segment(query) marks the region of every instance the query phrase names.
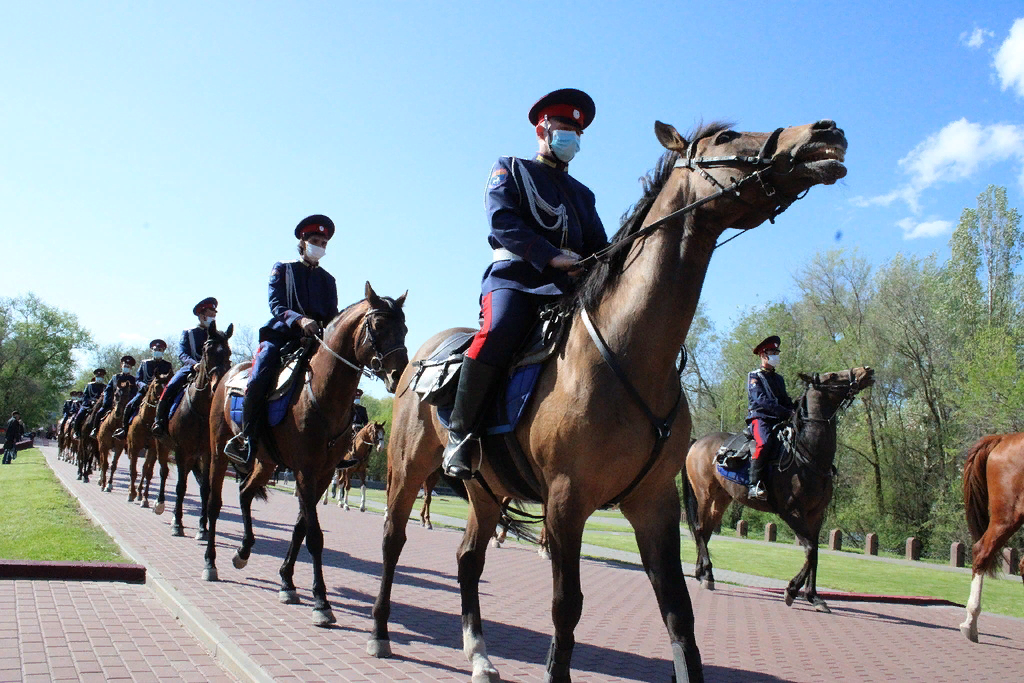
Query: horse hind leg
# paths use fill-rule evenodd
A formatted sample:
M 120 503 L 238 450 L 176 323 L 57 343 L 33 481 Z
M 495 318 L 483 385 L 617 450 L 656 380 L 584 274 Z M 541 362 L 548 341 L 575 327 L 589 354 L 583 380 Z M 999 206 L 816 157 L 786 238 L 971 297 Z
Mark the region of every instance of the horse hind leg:
M 978 620 L 981 610 L 981 597 L 984 578 L 984 574 L 992 571 L 998 559 L 998 554 L 1001 549 L 1020 525 L 1008 524 L 992 519 L 984 534 L 974 545 L 972 549 L 973 558 L 971 591 L 966 610 L 967 615 L 965 621 L 960 624 L 961 633 L 969 640 L 975 643 L 979 642 Z

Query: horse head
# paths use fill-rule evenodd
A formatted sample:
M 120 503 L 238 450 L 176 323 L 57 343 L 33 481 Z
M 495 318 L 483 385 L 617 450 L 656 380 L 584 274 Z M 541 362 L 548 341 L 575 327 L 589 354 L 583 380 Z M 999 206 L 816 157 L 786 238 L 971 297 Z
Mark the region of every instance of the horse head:
M 693 171 L 675 181 L 681 184 L 668 197 L 679 204 L 707 198 L 707 203 L 695 208 L 696 214 L 710 217 L 712 222 L 722 228 L 750 229 L 774 218 L 814 185 L 823 184 L 830 185 L 846 175 L 844 160 L 847 143 L 843 130 L 830 120 L 821 120 L 814 123 L 777 129 L 773 132 L 737 132 L 723 122 L 700 127 L 688 141 L 671 126 L 659 121 L 655 123 L 655 134 L 664 147 L 675 154 L 674 168 Z
M 359 363 L 370 368 L 373 374 L 383 381 L 388 392 L 393 393 L 402 372 L 408 363 L 408 354 L 405 345 L 405 339 L 407 331 L 403 307 L 408 291 L 396 299 L 377 295 L 368 281 L 365 285 L 365 300 L 370 305 L 363 318 L 363 331 L 356 350 L 356 357 Z
M 233 333 L 233 324 L 229 324 L 228 328 L 223 332 L 218 331 L 215 320 L 208 329 L 208 336 L 203 348 L 202 358 L 200 364 L 200 375 L 196 380 L 201 385 L 206 384 L 211 380 L 218 380 L 231 368 L 231 351 L 228 342 Z
M 864 366 L 836 372 L 807 374 L 799 372 L 798 376 L 806 385 L 805 397 L 807 415 L 818 419 L 832 420 L 845 404 L 850 404 L 858 393 L 874 384 L 874 369 Z
M 155 374 L 147 389 L 146 398 L 148 402 L 152 403 L 159 399 L 160 395 L 174 373 L 168 372 Z
M 385 429 L 386 422 L 378 422 L 374 421 L 372 424 L 373 429 L 372 432 L 372 440 L 374 448 L 379 448 L 385 436 Z

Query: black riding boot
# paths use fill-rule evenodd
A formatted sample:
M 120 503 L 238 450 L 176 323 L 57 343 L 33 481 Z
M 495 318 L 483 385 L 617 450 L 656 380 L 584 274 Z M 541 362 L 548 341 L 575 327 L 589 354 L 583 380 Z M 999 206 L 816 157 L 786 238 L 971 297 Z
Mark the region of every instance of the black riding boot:
M 756 459 L 751 458 L 750 465 L 748 498 L 753 500 L 766 501 L 767 495 L 762 482 L 762 476 L 765 459 L 765 456 Z
M 253 379 L 248 384 L 243 402 L 242 429 L 240 433 L 229 440 L 224 449 L 225 454 L 242 474 L 247 474 L 252 468 L 252 461 L 256 443 L 253 436 L 261 416 L 261 411 L 265 410 L 266 399 L 275 382 L 277 373 L 269 370 Z
M 156 416 L 150 432 L 155 436 L 162 437 L 167 435 L 167 423 L 170 410 L 175 398 L 177 394 L 171 395 L 165 392 L 158 401 Z
M 444 473 L 453 477 L 464 480 L 472 477 L 472 450 L 473 440 L 477 435 L 473 433 L 476 428 L 487 397 L 495 381 L 500 375 L 500 369 L 467 357 L 463 361 L 454 405 L 450 420 L 448 442 L 444 452 L 442 465 Z

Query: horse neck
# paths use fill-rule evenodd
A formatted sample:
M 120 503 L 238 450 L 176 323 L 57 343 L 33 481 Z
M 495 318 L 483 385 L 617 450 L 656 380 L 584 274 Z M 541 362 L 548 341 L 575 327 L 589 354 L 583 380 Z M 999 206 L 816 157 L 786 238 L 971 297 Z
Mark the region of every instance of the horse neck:
M 670 222 L 632 246 L 621 275 L 599 304 L 595 322 L 613 351 L 624 358 L 629 367 L 629 375 L 641 391 L 645 382 L 666 383 L 675 374 L 668 371 L 673 366 L 695 315 L 701 291 L 717 238 L 724 229 L 705 218 L 691 214 Z M 670 180 L 657 199 L 644 223 L 649 224 L 696 199 L 689 190 L 688 172 L 679 179 Z
M 837 421 L 833 419 L 827 421 L 819 421 L 834 416 L 839 403 L 834 404 L 829 400 L 827 392 L 816 390 L 808 389 L 804 398 L 808 416 L 815 418 L 815 421 L 804 421 L 799 433 L 799 439 L 806 448 L 807 454 L 818 466 L 832 466 L 837 448 Z
M 332 421 L 339 423 L 349 417 L 356 390 L 361 376 L 359 372 L 338 360 L 334 355 L 320 346 L 313 355 L 309 363 L 312 374 L 310 382 L 313 393 L 320 407 Z M 340 318 L 328 326 L 329 336 L 324 341 L 331 350 L 355 365 L 360 365 L 355 354 L 361 322 L 369 304 L 364 301 L 341 313 Z

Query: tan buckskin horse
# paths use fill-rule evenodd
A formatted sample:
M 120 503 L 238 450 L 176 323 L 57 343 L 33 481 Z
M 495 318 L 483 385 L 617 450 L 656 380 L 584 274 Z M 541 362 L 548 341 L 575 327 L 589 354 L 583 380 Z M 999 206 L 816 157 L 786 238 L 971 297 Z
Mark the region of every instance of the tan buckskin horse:
M 337 486 L 338 494 L 338 506 L 343 507 L 346 511 L 350 510 L 348 499 L 353 480 L 358 476 L 361 482 L 361 500 L 359 511 L 364 513 L 366 509 L 366 477 L 371 454 L 380 447 L 385 435 L 385 428 L 386 422 L 376 422 L 372 421 L 355 433 L 349 453 L 344 458 L 351 460 L 356 460 L 357 464 L 345 468 L 337 469 L 332 484 Z M 327 492 L 324 496 L 324 502 L 327 503 Z
M 326 627 L 336 621 L 327 598 L 322 568 L 323 537 L 316 506 L 352 440 L 352 407 L 359 380 L 364 374 L 380 378 L 391 393 L 409 360 L 404 340 L 407 331 L 403 309 L 406 293 L 396 299 L 378 296 L 367 281 L 364 299 L 346 308 L 325 328 L 320 345 L 312 356 L 302 386 L 295 391 L 285 418 L 260 439 L 253 471 L 241 484 L 239 497 L 244 527 L 242 543 L 231 562 L 239 570 L 246 565 L 255 540 L 252 528 L 251 503 L 255 496 L 266 497 L 266 485 L 278 467 L 276 461 L 294 472 L 300 509 L 287 554 L 280 571 L 281 581 L 279 600 L 287 605 L 300 603 L 293 581 L 294 565 L 304 539 L 313 561 L 313 624 Z M 213 455 L 208 509 L 209 525 L 204 580 L 218 581 L 216 566 L 216 524 L 222 504 L 221 492 L 228 462 L 222 450 L 234 432 L 227 386 L 232 376 L 250 368 L 250 362 L 234 366 L 216 389 L 211 416 L 211 450 Z
M 231 366 L 231 350 L 228 342 L 233 333 L 233 325 L 229 325 L 222 334 L 213 322 L 208 329 L 207 340 L 204 344 L 200 361 L 194 366 L 192 377 L 183 392 L 179 406 L 169 420 L 167 430 L 170 447 L 174 452 L 177 471 L 176 498 L 173 512 L 174 516 L 171 532 L 173 536 L 184 537 L 183 512 L 189 473 L 193 474 L 198 482 L 200 491 L 200 512 L 196 540 L 206 540 L 208 519 L 206 510 L 208 499 L 210 451 L 210 417 L 213 395 L 218 383 Z
M 801 588 L 806 585 L 805 597 L 818 611 L 829 612 L 827 605 L 816 592 L 816 578 L 820 530 L 833 493 L 833 465 L 837 444 L 837 421 L 844 406 L 851 405 L 857 393 L 874 384 L 874 371 L 866 366 L 838 372 L 798 376 L 806 384 L 806 391 L 796 400 L 797 410 L 789 422 L 793 429 L 792 461 L 783 460 L 765 470 L 764 479 L 769 498 L 765 502 L 749 500 L 746 486 L 728 479 L 718 472 L 715 461 L 718 450 L 734 434 L 718 432 L 699 439 L 689 447 L 685 466 L 686 506 L 687 522 L 697 547 L 695 578 L 711 591 L 715 586 L 708 544 L 714 529 L 718 527 L 729 504 L 735 501 L 754 509 L 778 515 L 794 532 L 805 551 L 805 564 L 785 589 L 786 605 L 792 605 Z
M 552 611 L 555 630 L 547 661 L 547 679 L 561 683 L 569 680 L 575 628 L 583 611 L 579 561 L 584 523 L 594 510 L 617 501 L 631 524 L 671 642 L 675 672 L 679 681 L 702 681 L 702 667 L 694 631 L 694 617 L 680 562 L 679 501 L 675 478 L 683 464 L 692 428 L 675 361 L 694 315 L 708 265 L 719 236 L 728 228 L 751 229 L 776 216 L 813 185 L 833 183 L 845 175 L 846 136 L 830 120 L 766 133 L 739 133 L 722 123 L 704 126 L 686 140 L 673 127 L 657 121 L 654 132 L 667 151 L 645 183 L 645 193 L 575 297 L 567 340 L 541 372 L 534 395 L 515 431 L 528 466 L 520 468 L 500 456 L 484 457 L 479 470 L 490 491 L 474 480 L 466 484 L 471 510 L 458 556 L 464 651 L 472 664 L 474 681 L 497 677 L 482 636 L 478 591 L 486 549 L 501 514 L 501 496 L 546 503 L 554 585 Z M 384 658 L 392 653 L 387 625 L 395 567 L 406 538 L 404 528 L 421 483 L 440 463 L 447 435 L 432 408 L 407 389 L 414 372 L 407 369 L 397 389 L 388 454 L 391 471 L 380 593 L 373 609 L 374 625 L 367 653 Z M 414 357 L 423 360 L 455 329 L 431 337 Z M 498 446 L 485 440 L 483 450 Z
M 114 439 L 113 434 L 121 424 L 125 407 L 134 394 L 132 390 L 135 386 L 135 379 L 118 380 L 115 390 L 113 407 L 101 421 L 96 438 L 100 471 L 99 487 L 106 492 L 111 492 L 116 468 L 116 463 L 124 447 L 124 439 Z M 110 463 L 110 451 L 114 450 L 114 457 L 113 464 Z
M 1024 432 L 984 436 L 970 448 L 963 472 L 963 489 L 967 522 L 974 544 L 972 548 L 972 579 L 970 595 L 966 610 L 968 615 L 959 628 L 964 636 L 976 644 L 979 640 L 978 619 L 981 609 L 981 597 L 984 574 L 994 575 L 1000 555 L 1000 551 L 1010 538 L 1024 523 Z M 1024 580 L 1024 557 L 1017 570 Z
M 138 410 L 129 427 L 126 440 L 127 446 L 126 450 L 130 464 L 130 488 L 128 502 L 139 500 L 144 508 L 149 508 L 149 488 L 154 470 L 154 463 L 159 459 L 161 466 L 162 481 L 159 499 L 159 515 L 163 510 L 164 485 L 169 469 L 169 448 L 153 436 L 151 428 L 156 416 L 158 401 L 172 374 L 164 373 L 155 376 L 146 387 L 146 392 Z M 136 488 L 138 458 L 144 449 L 146 454 L 141 478 Z

